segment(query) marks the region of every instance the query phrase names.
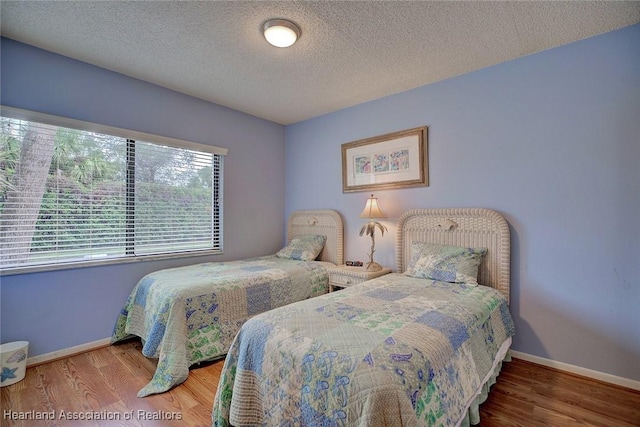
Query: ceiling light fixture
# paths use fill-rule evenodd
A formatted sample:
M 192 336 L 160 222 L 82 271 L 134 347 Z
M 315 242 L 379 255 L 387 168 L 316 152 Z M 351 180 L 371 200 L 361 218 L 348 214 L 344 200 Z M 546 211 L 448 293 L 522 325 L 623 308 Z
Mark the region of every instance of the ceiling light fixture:
M 273 19 L 264 23 L 263 28 L 264 37 L 271 45 L 278 47 L 288 47 L 294 44 L 300 36 L 300 28 L 293 22 L 283 19 Z

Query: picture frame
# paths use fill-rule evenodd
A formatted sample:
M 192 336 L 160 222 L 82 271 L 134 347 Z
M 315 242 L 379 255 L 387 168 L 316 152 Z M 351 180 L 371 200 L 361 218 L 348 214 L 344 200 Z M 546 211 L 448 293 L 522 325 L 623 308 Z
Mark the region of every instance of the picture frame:
M 428 186 L 428 126 L 423 126 L 342 144 L 342 170 L 343 192 L 352 192 L 422 186 Z

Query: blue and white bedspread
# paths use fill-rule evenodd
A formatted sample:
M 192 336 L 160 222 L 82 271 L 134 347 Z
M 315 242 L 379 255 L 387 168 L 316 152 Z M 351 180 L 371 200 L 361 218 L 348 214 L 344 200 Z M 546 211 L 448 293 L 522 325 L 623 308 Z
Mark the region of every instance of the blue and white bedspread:
M 154 272 L 142 278 L 132 291 L 117 320 L 112 338 L 112 343 L 133 336 L 141 337 L 143 342 L 142 352 L 145 356 L 158 359 L 157 369 L 151 382 L 138 393 L 139 397 L 164 392 L 187 379 L 190 366 L 196 363 L 214 359 L 225 354 L 239 329 L 250 317 L 274 308 L 320 295 L 328 292 L 328 276 L 326 268 L 334 264 L 317 261 L 307 262 L 267 256 L 249 260 L 205 263 Z
M 212 420 L 214 426 L 263 426 L 268 425 L 317 426 L 454 426 L 459 424 L 486 381 L 507 352 L 515 328 L 505 298 L 497 291 L 488 287 L 438 282 L 395 274 L 390 274 L 349 288 L 271 311 L 252 318 L 241 328 L 227 355 L 214 402 Z

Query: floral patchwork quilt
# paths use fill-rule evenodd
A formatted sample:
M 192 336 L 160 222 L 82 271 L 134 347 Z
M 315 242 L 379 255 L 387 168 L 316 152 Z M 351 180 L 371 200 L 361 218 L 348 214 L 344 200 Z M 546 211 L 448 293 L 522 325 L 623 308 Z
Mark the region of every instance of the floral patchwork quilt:
M 213 406 L 212 421 L 215 426 L 315 425 L 338 426 L 456 426 L 464 419 L 471 404 L 506 354 L 515 330 L 506 299 L 497 291 L 489 287 L 447 283 L 395 274 L 389 274 L 352 287 L 267 312 L 251 319 L 240 329 L 227 355 Z
M 115 324 L 111 342 L 116 342 L 132 336 L 141 337 L 143 342 L 143 355 L 158 359 L 157 369 L 150 383 L 137 393 L 139 397 L 164 392 L 187 379 L 190 366 L 199 362 L 215 359 L 225 354 L 238 330 L 250 317 L 271 309 L 327 293 L 328 289 L 328 276 L 326 268 L 334 264 L 317 261 L 299 261 L 268 256 L 248 260 L 204 263 L 154 272 L 142 278 L 132 291 Z

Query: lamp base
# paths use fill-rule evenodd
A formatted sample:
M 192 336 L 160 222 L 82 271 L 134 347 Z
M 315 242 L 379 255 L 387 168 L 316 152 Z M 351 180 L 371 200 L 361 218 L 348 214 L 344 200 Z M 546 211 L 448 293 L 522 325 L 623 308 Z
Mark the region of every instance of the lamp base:
M 381 265 L 377 263 L 372 261 L 365 264 L 364 264 L 363 268 L 365 271 L 374 272 L 382 270 L 382 266 Z

